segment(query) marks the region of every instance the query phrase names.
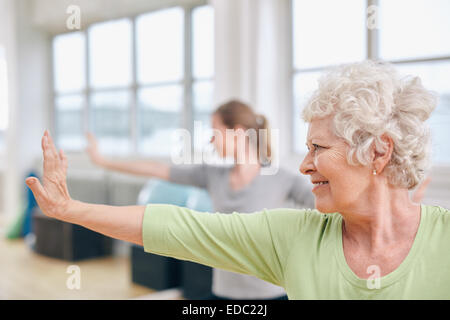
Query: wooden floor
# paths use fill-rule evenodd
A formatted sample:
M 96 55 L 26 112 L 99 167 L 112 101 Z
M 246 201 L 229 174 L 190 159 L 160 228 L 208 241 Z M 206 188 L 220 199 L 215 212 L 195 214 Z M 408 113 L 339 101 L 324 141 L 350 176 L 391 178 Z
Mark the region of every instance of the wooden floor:
M 4 238 L 5 222 L 0 219 L 0 299 L 120 299 L 138 299 L 144 297 L 151 297 L 155 291 L 131 282 L 130 264 L 128 257 L 117 257 L 94 259 L 78 262 L 69 262 L 42 256 L 31 251 L 23 240 L 8 240 Z M 69 265 L 76 265 L 80 267 L 81 281 L 81 289 L 68 289 L 66 283 L 71 274 L 66 273 Z

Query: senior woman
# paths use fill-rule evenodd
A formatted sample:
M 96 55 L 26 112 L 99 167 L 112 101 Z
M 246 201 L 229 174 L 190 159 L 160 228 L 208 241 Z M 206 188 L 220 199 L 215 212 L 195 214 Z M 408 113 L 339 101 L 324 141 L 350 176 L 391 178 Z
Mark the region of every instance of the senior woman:
M 307 142 L 309 151 L 299 169 L 312 180 L 316 210 L 275 209 L 246 214 L 209 214 L 169 205 L 157 205 L 118 207 L 88 204 L 71 199 L 65 181 L 67 161 L 63 153 L 56 150 L 47 131 L 42 140 L 44 163 L 43 186 L 35 177 L 26 180 L 43 212 L 51 217 L 78 224 L 116 238 L 144 245 L 145 251 L 192 261 L 235 272 L 250 274 L 285 288 L 289 299 L 450 299 L 450 215 L 448 210 L 439 207 L 413 203 L 407 193 L 420 183 L 427 169 L 429 152 L 429 132 L 425 123 L 436 104 L 435 97 L 425 89 L 417 78 L 400 79 L 390 65 L 368 61 L 339 67 L 320 80 L 318 89 L 303 111 L 304 120 L 309 123 Z

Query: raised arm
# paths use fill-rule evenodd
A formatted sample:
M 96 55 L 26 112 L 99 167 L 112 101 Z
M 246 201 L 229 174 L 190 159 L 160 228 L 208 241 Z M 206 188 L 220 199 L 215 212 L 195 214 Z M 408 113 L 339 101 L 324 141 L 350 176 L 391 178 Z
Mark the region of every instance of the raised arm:
M 44 214 L 50 217 L 72 223 L 81 225 L 92 230 L 96 231 L 114 238 L 131 242 L 142 245 L 142 223 L 145 207 L 143 206 L 125 206 L 119 207 L 84 203 L 71 198 L 66 183 L 67 163 L 67 159 L 62 150 L 58 153 L 55 147 L 52 139 L 47 130 L 41 140 L 44 160 L 42 183 L 36 178 L 32 177 L 26 179 L 26 184 L 30 187 L 39 206 Z
M 88 142 L 88 146 L 86 150 L 92 162 L 97 165 L 106 169 L 142 176 L 153 177 L 165 180 L 169 180 L 170 171 L 170 167 L 166 164 L 154 161 L 144 160 L 146 161 L 115 161 L 109 160 L 102 156 L 99 151 L 97 142 L 94 136 L 90 132 L 87 135 Z

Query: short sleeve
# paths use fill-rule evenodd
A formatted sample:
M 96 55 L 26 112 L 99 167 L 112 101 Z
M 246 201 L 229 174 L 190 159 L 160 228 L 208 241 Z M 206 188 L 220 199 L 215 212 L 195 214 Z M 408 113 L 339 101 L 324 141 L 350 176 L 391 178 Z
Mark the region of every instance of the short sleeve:
M 172 165 L 170 168 L 169 181 L 175 183 L 187 185 L 190 185 L 201 188 L 207 188 L 207 169 L 206 165 Z
M 210 214 L 170 205 L 151 204 L 147 206 L 145 211 L 142 231 L 144 251 L 190 261 L 234 272 L 252 275 L 279 286 L 284 286 L 284 267 L 295 237 L 297 237 L 302 226 L 305 215 L 305 210 L 284 209 L 268 210 L 252 213 Z
M 314 196 L 312 192 L 312 188 L 305 179 L 298 175 L 293 177 L 293 182 L 289 193 L 289 197 L 293 199 L 297 204 L 302 205 L 307 208 L 315 208 L 315 200 Z

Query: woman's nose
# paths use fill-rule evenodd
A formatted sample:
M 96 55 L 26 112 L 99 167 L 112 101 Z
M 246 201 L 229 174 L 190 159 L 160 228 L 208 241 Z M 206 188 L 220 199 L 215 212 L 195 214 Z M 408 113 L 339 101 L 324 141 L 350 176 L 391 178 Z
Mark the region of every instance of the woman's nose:
M 299 169 L 301 173 L 305 175 L 309 175 L 313 173 L 315 170 L 315 168 L 313 160 L 310 152 L 308 152 L 305 157 L 301 164 Z

